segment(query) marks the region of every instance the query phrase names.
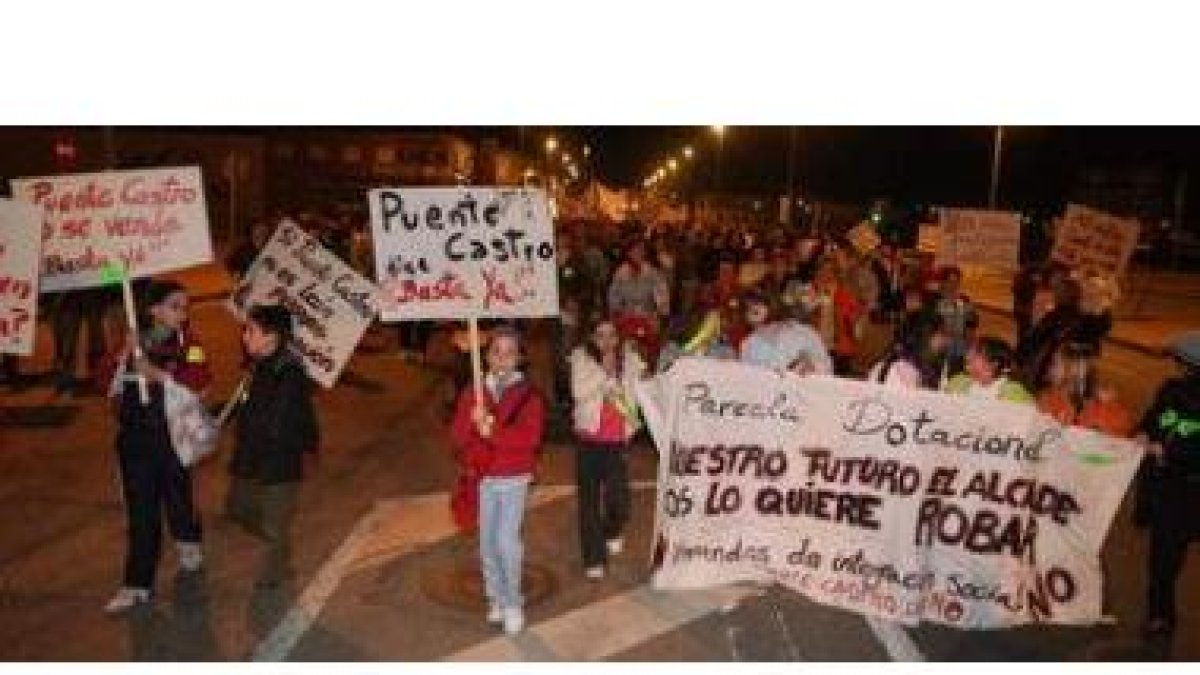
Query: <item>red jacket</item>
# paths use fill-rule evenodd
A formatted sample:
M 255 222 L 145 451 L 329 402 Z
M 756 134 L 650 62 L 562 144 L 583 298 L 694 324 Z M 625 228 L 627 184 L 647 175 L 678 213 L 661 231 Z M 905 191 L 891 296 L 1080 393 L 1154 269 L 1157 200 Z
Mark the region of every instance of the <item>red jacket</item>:
M 485 406 L 496 420 L 491 437 L 486 439 L 480 436 L 472 420 L 472 412 L 475 402 L 473 387 L 468 385 L 459 395 L 451 428 L 451 436 L 454 444 L 461 452 L 461 461 L 467 471 L 481 477 L 508 477 L 534 473 L 537 451 L 542 441 L 545 418 L 545 406 L 541 393 L 525 379 L 505 389 L 499 403 L 493 401 L 490 393 L 484 389 Z

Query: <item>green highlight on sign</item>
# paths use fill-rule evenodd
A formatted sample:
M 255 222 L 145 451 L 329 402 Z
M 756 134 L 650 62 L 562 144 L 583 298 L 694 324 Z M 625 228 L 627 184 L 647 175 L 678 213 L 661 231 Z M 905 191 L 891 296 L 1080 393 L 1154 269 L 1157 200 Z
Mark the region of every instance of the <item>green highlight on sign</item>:
M 1098 466 L 1112 464 L 1114 460 L 1111 456 L 1107 455 L 1092 453 L 1080 453 L 1079 458 L 1083 463 Z
M 100 270 L 100 275 L 102 283 L 108 285 L 115 285 L 120 284 L 126 279 L 126 272 L 122 265 L 114 263 L 106 263 Z

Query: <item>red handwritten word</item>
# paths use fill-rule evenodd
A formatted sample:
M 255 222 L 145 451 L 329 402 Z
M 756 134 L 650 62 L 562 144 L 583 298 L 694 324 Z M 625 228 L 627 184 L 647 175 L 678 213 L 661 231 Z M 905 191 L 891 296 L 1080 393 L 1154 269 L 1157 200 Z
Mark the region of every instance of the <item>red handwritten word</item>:
M 30 315 L 27 309 L 19 307 L 13 307 L 11 310 L 11 317 L 4 317 L 0 316 L 0 338 L 7 338 L 14 337 L 20 334 L 23 328 L 29 324 L 30 320 Z
M 173 216 L 167 215 L 163 208 L 157 208 L 151 217 L 139 216 L 117 216 L 104 220 L 106 234 L 111 237 L 124 236 L 159 237 L 175 233 L 182 229 L 182 224 Z
M 94 181 L 90 181 L 76 190 L 65 190 L 56 194 L 54 182 L 49 181 L 37 181 L 32 186 L 32 194 L 34 203 L 49 212 L 67 213 L 71 211 L 89 210 L 105 208 L 110 208 L 114 203 L 113 193 L 111 189 L 101 187 Z
M 8 275 L 4 275 L 0 277 L 0 296 L 10 296 L 22 300 L 28 299 L 32 293 L 33 285 L 29 280 Z
M 490 271 L 483 271 L 482 274 L 486 284 L 484 304 L 485 309 L 490 309 L 494 303 L 511 306 L 516 302 L 509 291 L 505 281 L 499 278 L 497 273 L 494 269 Z
M 56 185 L 50 180 L 37 181 L 31 187 L 33 202 L 48 212 L 62 214 L 73 212 L 111 208 L 118 204 L 137 206 L 169 206 L 195 203 L 199 198 L 199 193 L 195 188 L 187 186 L 176 175 L 153 180 L 142 175 L 126 180 L 117 193 L 94 180 L 81 185 Z
M 128 205 L 151 206 L 164 206 L 195 203 L 198 195 L 196 189 L 185 186 L 176 176 L 169 176 L 157 183 L 150 183 L 143 177 L 133 178 L 125 183 L 121 192 L 121 202 Z
M 448 273 L 433 283 L 424 283 L 408 279 L 393 283 L 391 290 L 394 300 L 398 305 L 416 301 L 423 302 L 430 302 L 450 300 L 471 300 L 463 281 L 454 273 Z
M 72 255 L 49 254 L 44 257 L 42 263 L 42 275 L 70 275 L 97 271 L 110 262 L 110 257 L 97 251 L 94 247 L 88 245 L 82 251 Z M 127 269 L 134 269 L 146 263 L 148 256 L 144 246 L 134 246 L 118 252 L 117 256 Z

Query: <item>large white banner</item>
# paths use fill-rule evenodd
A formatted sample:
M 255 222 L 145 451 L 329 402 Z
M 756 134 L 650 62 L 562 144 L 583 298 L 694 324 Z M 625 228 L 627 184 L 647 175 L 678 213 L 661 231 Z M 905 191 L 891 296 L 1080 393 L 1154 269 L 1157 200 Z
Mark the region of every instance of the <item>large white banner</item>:
M 295 324 L 295 340 L 311 377 L 326 387 L 332 387 L 379 309 L 381 293 L 373 283 L 360 275 L 290 221 L 283 221 L 230 297 L 229 309 L 241 317 L 254 304 L 282 304 L 292 312 Z
M 33 352 L 36 327 L 41 216 L 37 209 L 26 204 L 0 198 L 0 353 L 28 355 Z
M 1098 210 L 1075 204 L 1069 204 L 1063 219 L 1059 222 L 1051 255 L 1051 260 L 1082 269 L 1091 269 L 1118 277 L 1122 275 L 1138 243 L 1140 228 L 1137 219 L 1116 217 Z
M 557 278 L 553 227 L 544 193 L 540 190 L 481 187 L 452 188 L 390 188 L 373 190 L 368 194 L 377 274 L 383 293 L 382 318 L 386 320 L 540 317 L 558 315 Z
M 943 208 L 938 210 L 941 233 L 936 252 L 937 265 L 974 265 L 1014 271 L 1019 267 L 1020 245 L 1020 217 L 1017 213 L 968 209 L 957 209 Z
M 201 171 L 197 166 L 17 179 L 11 181 L 14 198 L 38 207 L 42 213 L 42 239 L 41 292 L 47 292 L 103 285 L 101 270 L 110 263 L 122 263 L 134 278 L 166 272 L 211 262 L 212 250 Z
M 657 511 L 654 585 L 660 588 L 694 588 L 747 580 L 781 583 L 818 602 L 910 624 L 926 620 L 963 628 L 996 628 L 1029 623 L 1089 624 L 1101 617 L 1099 548 L 1141 457 L 1133 442 L 1059 425 L 1030 407 L 825 377 L 783 376 L 742 363 L 688 358 L 642 386 L 638 396 L 661 457 Z

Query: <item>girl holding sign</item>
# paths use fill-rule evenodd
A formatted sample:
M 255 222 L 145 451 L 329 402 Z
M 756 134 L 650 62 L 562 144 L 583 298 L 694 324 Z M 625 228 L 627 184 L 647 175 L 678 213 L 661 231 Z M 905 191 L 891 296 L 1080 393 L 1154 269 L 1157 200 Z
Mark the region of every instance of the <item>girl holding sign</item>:
M 570 358 L 575 431 L 580 441 L 577 453 L 577 475 L 582 553 L 587 578 L 594 580 L 603 579 L 608 554 L 619 554 L 623 548 L 622 532 L 630 514 L 630 490 L 626 455 L 630 440 L 640 425 L 634 387 L 646 370 L 646 365 L 633 347 L 621 339 L 616 323 L 611 318 L 603 317 L 593 321 L 587 342 L 574 350 Z
M 488 623 L 502 623 L 507 634 L 519 634 L 524 624 L 521 590 L 523 547 L 521 535 L 526 497 L 544 432 L 545 406 L 542 395 L 519 369 L 522 353 L 520 336 L 513 328 L 499 327 L 493 331 L 486 352 L 486 374 L 479 398 L 473 385 L 466 386 L 459 396 L 451 429 L 453 443 L 463 455 L 462 462 L 478 481 L 479 521 L 479 540 L 481 564 L 489 606 L 487 617 Z
M 188 295 L 183 285 L 168 281 L 148 284 L 142 305 L 141 334 L 137 336 L 143 357 L 137 359 L 131 342 L 105 361 L 109 395 L 114 398 L 119 429 L 116 440 L 127 519 L 127 549 L 123 585 L 106 606 L 104 611 L 118 614 L 150 600 L 161 550 L 162 515 L 165 510 L 170 531 L 177 544 L 181 571 L 197 572 L 202 564 L 200 520 L 194 504 L 190 472 L 181 462 L 172 444 L 165 406 L 165 389 L 168 379 L 199 394 L 211 382 L 211 375 L 204 351 L 188 329 Z M 141 400 L 139 380 L 147 382 L 148 402 Z

